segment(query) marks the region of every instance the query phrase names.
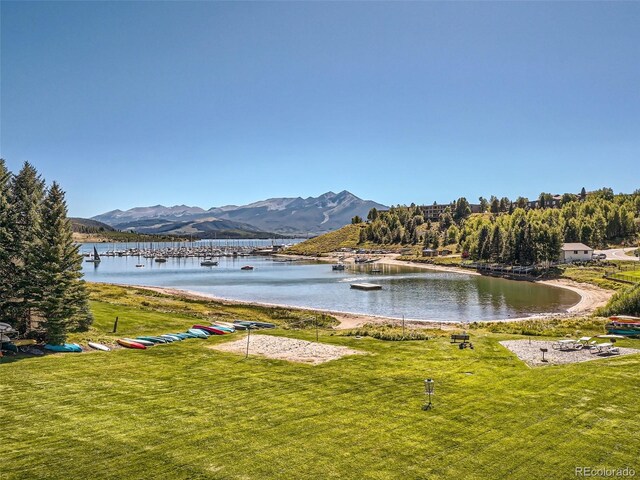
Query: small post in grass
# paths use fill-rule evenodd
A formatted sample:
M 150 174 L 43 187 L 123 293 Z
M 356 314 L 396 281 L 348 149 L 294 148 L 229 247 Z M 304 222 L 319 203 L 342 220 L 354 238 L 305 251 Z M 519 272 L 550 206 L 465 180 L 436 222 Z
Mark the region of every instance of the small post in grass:
M 428 403 L 425 404 L 422 408 L 424 411 L 429 410 L 433 408 L 432 404 L 431 397 L 434 393 L 434 380 L 430 378 L 424 380 L 425 386 L 425 393 L 428 397 Z
M 402 339 L 406 338 L 405 337 L 405 318 L 403 313 L 402 320 Z
M 249 325 L 247 329 L 248 334 L 247 337 L 247 343 L 245 359 L 248 358 L 249 353 L 250 335 L 251 329 L 251 325 Z
M 549 350 L 546 348 L 540 348 L 540 350 L 542 353 L 542 362 L 547 362 L 549 361 L 545 359 L 545 353 Z
M 117 315 L 114 323 L 113 332 L 111 333 L 115 333 L 117 332 L 118 322 L 118 317 Z
M 316 341 L 317 343 L 319 339 L 318 334 L 318 322 L 317 313 L 314 318 L 315 320 L 316 339 Z

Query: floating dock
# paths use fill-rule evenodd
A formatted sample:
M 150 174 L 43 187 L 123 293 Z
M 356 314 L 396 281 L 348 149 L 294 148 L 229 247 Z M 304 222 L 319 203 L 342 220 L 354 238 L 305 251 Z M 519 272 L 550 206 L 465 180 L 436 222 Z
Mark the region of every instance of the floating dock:
M 355 284 L 351 284 L 351 288 L 353 289 L 366 290 L 380 290 L 382 289 L 382 285 L 373 284 L 371 283 L 359 283 Z

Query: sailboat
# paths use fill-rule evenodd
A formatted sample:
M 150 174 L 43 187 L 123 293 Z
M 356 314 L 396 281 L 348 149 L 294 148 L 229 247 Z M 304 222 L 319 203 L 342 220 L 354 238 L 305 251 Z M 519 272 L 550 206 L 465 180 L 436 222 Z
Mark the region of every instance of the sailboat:
M 86 262 L 88 262 L 96 264 L 100 263 L 101 261 L 100 257 L 95 246 L 93 247 L 94 251 L 93 258 L 87 259 Z

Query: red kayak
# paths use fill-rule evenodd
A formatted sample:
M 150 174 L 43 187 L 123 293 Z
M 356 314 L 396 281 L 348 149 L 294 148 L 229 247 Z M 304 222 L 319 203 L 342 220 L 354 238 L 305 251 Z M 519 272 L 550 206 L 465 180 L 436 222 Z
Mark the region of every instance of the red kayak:
M 196 329 L 200 329 L 205 331 L 211 334 L 222 335 L 229 333 L 230 332 L 224 331 L 226 330 L 219 329 L 214 326 L 193 325 L 192 329 L 193 328 Z
M 144 345 L 140 343 L 132 341 L 130 341 L 122 339 L 117 339 L 117 343 L 127 348 L 138 349 L 145 349 L 148 348 Z

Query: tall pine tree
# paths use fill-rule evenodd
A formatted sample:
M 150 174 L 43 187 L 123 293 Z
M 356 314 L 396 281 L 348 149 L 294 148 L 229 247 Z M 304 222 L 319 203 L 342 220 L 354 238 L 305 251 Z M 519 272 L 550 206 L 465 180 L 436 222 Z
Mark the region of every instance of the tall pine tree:
M 82 259 L 78 252 L 78 246 L 73 243 L 71 225 L 67 217 L 67 208 L 62 189 L 54 182 L 42 204 L 42 213 L 38 228 L 37 245 L 33 255 L 34 279 L 37 286 L 36 304 L 39 315 L 43 316 L 47 342 L 55 344 L 64 343 L 67 333 L 80 327 L 87 327 L 91 320 L 87 305 L 88 298 L 81 272 Z
M 34 299 L 36 288 L 32 280 L 33 266 L 30 262 L 34 252 L 38 229 L 40 221 L 40 208 L 44 193 L 44 183 L 34 167 L 26 162 L 20 172 L 12 178 L 9 199 L 15 227 L 13 242 L 15 277 L 14 276 L 15 288 L 14 293 L 19 301 L 15 302 L 14 315 L 17 328 L 23 332 L 31 328 L 31 314 L 34 307 Z
M 13 213 L 10 202 L 10 184 L 11 174 L 6 167 L 4 159 L 0 159 L 0 321 L 13 323 L 15 303 L 17 302 L 15 290 L 16 269 L 15 258 L 16 253 L 14 240 L 15 232 L 15 225 Z

